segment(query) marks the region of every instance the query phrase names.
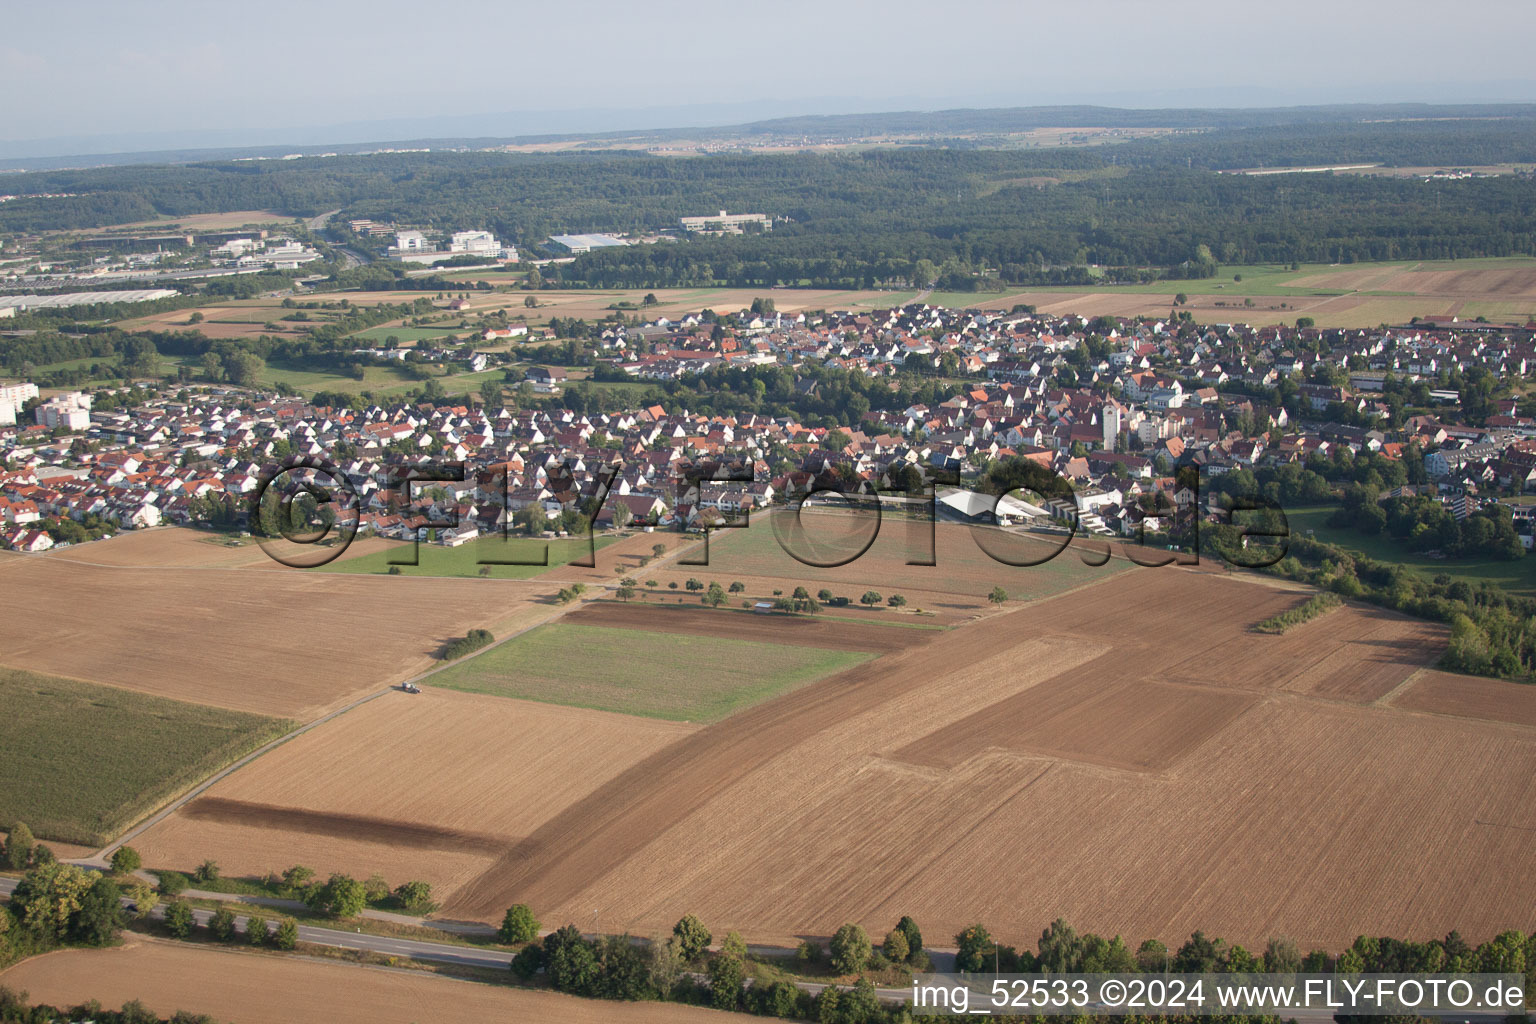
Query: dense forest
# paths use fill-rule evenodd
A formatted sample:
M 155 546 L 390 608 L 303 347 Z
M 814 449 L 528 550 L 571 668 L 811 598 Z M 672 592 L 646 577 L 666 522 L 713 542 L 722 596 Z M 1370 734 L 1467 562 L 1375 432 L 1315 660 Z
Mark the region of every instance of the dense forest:
M 0 233 L 87 228 L 156 216 L 256 208 L 304 217 L 340 207 L 344 214 L 444 230 L 487 228 L 527 249 L 558 232 L 643 232 L 676 227 L 678 217 L 725 208 L 768 213 L 777 219 L 771 232 L 598 251 L 565 266 L 551 282 L 600 286 L 937 284 L 952 289 L 1007 283 L 1076 283 L 1090 264 L 1131 273 L 1199 274 L 1214 263 L 1444 258 L 1536 253 L 1536 212 L 1529 175 L 1444 181 L 1334 174 L 1251 176 L 1214 173 L 1214 168 L 1365 162 L 1450 165 L 1536 160 L 1536 119 L 1528 115 L 1480 120 L 1415 120 L 1378 123 L 1328 122 L 1214 130 L 1113 145 L 1002 150 L 927 147 L 773 155 L 730 154 L 683 159 L 614 152 L 565 154 L 407 153 L 167 166 L 132 166 L 16 175 L 7 182 L 16 193 L 68 193 L 62 198 L 18 198 L 0 206 Z

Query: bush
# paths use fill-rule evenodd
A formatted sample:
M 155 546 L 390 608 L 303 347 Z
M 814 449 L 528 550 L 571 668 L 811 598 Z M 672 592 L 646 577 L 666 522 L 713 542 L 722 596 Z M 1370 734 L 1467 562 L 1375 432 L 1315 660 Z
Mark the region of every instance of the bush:
M 432 889 L 429 883 L 417 880 L 404 883 L 394 890 L 393 897 L 399 907 L 409 912 L 417 914 L 427 914 L 437 907 L 432 897 Z
M 190 885 L 189 880 L 186 875 L 176 871 L 162 871 L 158 873 L 159 883 L 159 888 L 162 894 L 174 897 L 185 891 Z
M 454 640 L 445 645 L 442 654 L 442 660 L 452 660 L 463 657 L 487 646 L 494 641 L 494 636 L 490 631 L 483 629 L 473 629 L 468 632 L 465 637 Z
M 200 864 L 193 874 L 193 880 L 200 882 L 216 881 L 220 876 L 220 868 L 216 861 L 209 859 Z
M 497 935 L 501 942 L 508 944 L 526 943 L 534 940 L 538 935 L 540 923 L 526 904 L 519 904 L 508 907 Z
M 377 904 L 388 898 L 390 894 L 390 886 L 380 873 L 373 873 L 363 884 L 365 899 L 370 904 Z
M 1339 596 L 1332 592 L 1325 591 L 1316 594 L 1301 605 L 1297 607 L 1264 620 L 1255 626 L 1256 631 L 1271 634 L 1281 634 L 1294 627 L 1318 617 L 1341 606 L 1343 602 Z

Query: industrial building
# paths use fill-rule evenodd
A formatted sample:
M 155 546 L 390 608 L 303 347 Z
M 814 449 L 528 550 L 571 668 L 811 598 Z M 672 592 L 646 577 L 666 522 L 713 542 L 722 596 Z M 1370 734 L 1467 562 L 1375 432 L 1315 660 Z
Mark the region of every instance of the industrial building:
M 550 242 L 555 246 L 563 249 L 573 255 L 583 254 L 597 248 L 620 246 L 627 246 L 628 242 L 606 234 L 563 234 L 551 236 Z

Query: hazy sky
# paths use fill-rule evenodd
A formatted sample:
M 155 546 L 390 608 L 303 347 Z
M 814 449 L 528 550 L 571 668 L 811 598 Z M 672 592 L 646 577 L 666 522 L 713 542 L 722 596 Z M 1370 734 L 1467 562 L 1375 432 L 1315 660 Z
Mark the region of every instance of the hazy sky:
M 1530 53 L 1536 10 L 1531 0 L 1290 0 L 1286 2 L 1091 0 L 945 2 L 941 0 L 775 0 L 771 3 L 579 0 L 451 0 L 440 5 L 413 0 L 275 0 L 238 4 L 222 0 L 57 0 L 25 4 L 10 0 L 0 49 L 7 89 L 0 110 L 0 140 L 118 141 L 229 144 L 374 139 L 356 123 L 409 121 L 478 126 L 487 134 L 716 123 L 801 113 L 1084 102 L 1129 106 L 1249 106 L 1361 101 L 1536 101 Z M 318 125 L 356 138 L 314 137 Z M 449 115 L 507 115 L 467 122 Z

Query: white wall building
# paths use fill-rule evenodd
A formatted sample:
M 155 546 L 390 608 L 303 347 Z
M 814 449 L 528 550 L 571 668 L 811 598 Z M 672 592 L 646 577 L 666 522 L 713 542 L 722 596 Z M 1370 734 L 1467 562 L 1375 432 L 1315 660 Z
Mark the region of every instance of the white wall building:
M 39 391 L 36 385 L 31 383 L 21 383 L 14 385 L 0 385 L 0 425 L 9 425 L 16 424 L 24 404 L 30 399 L 39 397 Z
M 71 431 L 82 430 L 89 426 L 92 397 L 82 392 L 73 392 L 56 396 L 35 408 L 36 422 L 51 429 L 63 428 Z

